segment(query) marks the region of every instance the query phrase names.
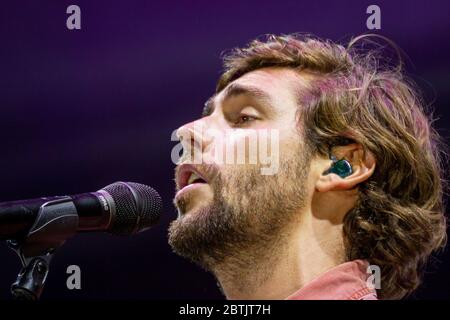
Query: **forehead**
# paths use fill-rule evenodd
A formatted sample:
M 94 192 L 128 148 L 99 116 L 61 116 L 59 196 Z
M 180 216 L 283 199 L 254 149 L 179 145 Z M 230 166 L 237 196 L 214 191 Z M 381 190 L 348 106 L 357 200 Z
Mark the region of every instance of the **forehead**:
M 227 87 L 238 85 L 247 88 L 255 88 L 267 94 L 273 102 L 291 100 L 297 101 L 298 96 L 301 88 L 307 84 L 307 80 L 304 75 L 297 71 L 289 68 L 264 68 L 249 72 L 232 82 L 216 96 L 216 101 L 219 102 L 227 97 Z

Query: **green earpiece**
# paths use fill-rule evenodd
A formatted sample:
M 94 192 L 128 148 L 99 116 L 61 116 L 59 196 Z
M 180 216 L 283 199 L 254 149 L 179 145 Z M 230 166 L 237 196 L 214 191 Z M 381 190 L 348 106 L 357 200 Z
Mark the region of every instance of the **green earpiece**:
M 324 174 L 334 173 L 338 175 L 342 178 L 344 178 L 352 174 L 352 167 L 350 163 L 346 160 L 345 159 L 337 160 L 336 156 L 331 155 L 330 158 L 333 162 L 333 163 L 330 168 L 325 171 Z

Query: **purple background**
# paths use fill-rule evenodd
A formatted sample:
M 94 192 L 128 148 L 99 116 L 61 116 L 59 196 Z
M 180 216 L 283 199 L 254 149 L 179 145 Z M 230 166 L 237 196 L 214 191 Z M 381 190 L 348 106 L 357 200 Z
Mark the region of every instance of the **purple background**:
M 409 56 L 408 70 L 425 92 L 428 101 L 433 102 L 439 120 L 434 124 L 448 140 L 450 113 L 450 25 L 448 1 L 221 1 L 60 1 L 16 1 L 2 1 L 0 8 L 0 131 L 1 144 L 0 165 L 0 201 L 92 191 L 118 180 L 133 181 L 151 185 L 162 194 L 166 209 L 160 224 L 151 231 L 129 238 L 119 238 L 100 233 L 78 235 L 67 242 L 54 257 L 43 299 L 110 298 L 222 298 L 212 276 L 172 253 L 167 243 L 166 229 L 170 221 L 176 217 L 176 211 L 171 203 L 174 191 L 173 172 L 170 151 L 175 143 L 170 141 L 172 130 L 200 115 L 203 102 L 212 94 L 221 69 L 220 53 L 224 50 L 243 45 L 254 38 L 267 33 L 307 32 L 335 40 L 347 40 L 352 36 L 366 32 L 366 7 L 371 4 L 380 4 L 382 12 L 382 34 L 394 40 Z M 426 276 L 425 286 L 418 291 L 414 298 L 450 298 L 450 255 L 440 255 L 438 268 Z M 16 255 L 3 244 L 0 248 L 0 299 L 9 299 L 9 285 L 14 281 L 20 266 Z M 82 290 L 69 291 L 65 286 L 66 267 L 71 264 L 80 265 L 82 272 Z M 82 31 L 66 30 L 66 7 L 71 4 L 80 5 L 82 13 Z

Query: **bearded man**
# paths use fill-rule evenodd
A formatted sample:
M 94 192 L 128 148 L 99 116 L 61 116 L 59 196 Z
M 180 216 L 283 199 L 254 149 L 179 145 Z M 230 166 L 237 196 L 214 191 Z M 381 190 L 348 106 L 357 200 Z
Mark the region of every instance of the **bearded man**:
M 395 299 L 404 297 L 414 291 L 420 283 L 422 268 L 432 252 L 444 246 L 446 239 L 446 223 L 442 198 L 443 182 L 441 162 L 442 144 L 418 92 L 400 69 L 383 65 L 373 52 L 359 51 L 354 45 L 365 36 L 352 40 L 347 47 L 328 41 L 306 36 L 292 35 L 271 36 L 264 40 L 256 40 L 243 48 L 234 50 L 224 58 L 225 70 L 218 82 L 215 94 L 206 103 L 202 117 L 177 129 L 185 151 L 176 169 L 177 192 L 174 201 L 180 215 L 169 227 L 169 242 L 174 251 L 213 273 L 227 299 Z M 257 163 L 248 163 L 251 156 L 261 148 L 250 148 L 249 140 L 253 133 L 275 129 L 277 142 L 268 151 L 278 155 L 276 170 L 272 174 L 262 173 L 265 166 L 259 157 Z M 245 164 L 218 160 L 216 151 L 232 150 L 240 145 L 246 145 Z M 202 162 L 188 160 L 193 151 L 201 155 Z M 231 131 L 232 138 L 222 139 Z M 207 134 L 208 129 L 220 134 Z

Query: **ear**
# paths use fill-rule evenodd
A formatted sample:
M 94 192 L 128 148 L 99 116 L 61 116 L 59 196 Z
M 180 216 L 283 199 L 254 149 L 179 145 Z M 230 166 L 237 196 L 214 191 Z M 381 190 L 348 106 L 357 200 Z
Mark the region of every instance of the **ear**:
M 349 190 L 353 189 L 359 184 L 368 179 L 374 173 L 376 162 L 375 157 L 369 151 L 365 151 L 361 145 L 357 143 L 336 147 L 332 150 L 332 154 L 336 156 L 337 159 L 345 159 L 352 165 L 352 174 L 344 178 L 342 178 L 334 173 L 324 174 L 323 172 L 327 170 L 332 164 L 331 160 L 322 162 L 322 166 L 319 166 L 319 170 L 322 170 L 319 178 L 316 182 L 315 188 L 319 192 Z

